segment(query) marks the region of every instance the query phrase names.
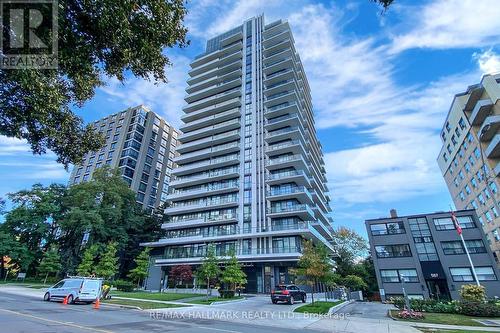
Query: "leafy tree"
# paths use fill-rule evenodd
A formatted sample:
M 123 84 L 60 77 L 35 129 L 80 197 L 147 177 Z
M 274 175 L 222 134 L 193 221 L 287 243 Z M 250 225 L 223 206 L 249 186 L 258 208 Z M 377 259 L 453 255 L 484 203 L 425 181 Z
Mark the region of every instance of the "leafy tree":
M 144 250 L 140 252 L 140 253 L 134 260 L 136 267 L 129 272 L 128 277 L 129 277 L 137 282 L 137 286 L 139 287 L 141 282 L 142 281 L 147 277 L 148 273 L 150 248 L 144 248 Z
M 368 246 L 367 241 L 353 230 L 345 227 L 341 227 L 333 232 L 332 236 L 333 240 L 332 242 L 336 251 L 336 255 L 334 259 L 336 266 L 336 273 L 344 277 L 346 276 L 356 274 L 353 270 L 359 260 L 367 255 L 368 251 Z
M 170 270 L 170 276 L 174 281 L 176 286 L 180 284 L 184 281 L 188 281 L 192 279 L 193 277 L 193 273 L 190 265 L 176 265 L 178 266 L 173 266 Z
M 75 0 L 59 0 L 58 13 L 58 69 L 0 70 L 0 134 L 27 140 L 35 154 L 45 153 L 48 148 L 55 153 L 58 161 L 66 166 L 70 163 L 78 164 L 86 152 L 97 150 L 103 143 L 103 137 L 90 126 L 84 126 L 82 119 L 71 111 L 72 106 L 80 107 L 93 96 L 96 88 L 104 85 L 103 77 L 114 77 L 123 82 L 128 74 L 157 82 L 166 82 L 165 67 L 172 64 L 164 52 L 164 48 L 187 46 L 186 35 L 187 29 L 182 25 L 186 10 L 183 0 L 126 0 L 122 1 L 106 0 L 93 1 Z M 49 4 L 40 10 L 48 11 Z
M 31 262 L 32 258 L 29 251 L 25 245 L 16 240 L 14 236 L 0 229 L 0 278 L 4 278 L 6 274 L 6 268 L 7 262 L 11 267 L 16 266 L 22 269 L 26 269 Z
M 122 262 L 126 260 L 131 262 L 140 251 L 139 242 L 153 240 L 156 234 L 156 230 L 160 228 L 159 222 L 147 216 L 136 203 L 134 193 L 120 175 L 119 170 L 102 167 L 95 171 L 91 181 L 71 186 L 66 197 L 64 203 L 66 210 L 64 217 L 59 223 L 63 233 L 60 240 L 61 246 L 64 250 L 64 266 L 71 270 L 79 259 L 82 240 L 85 234 L 89 234 L 88 245 L 94 244 L 105 245 L 111 242 L 116 242 L 118 248 L 122 250 L 119 254 Z M 120 275 L 124 276 L 130 268 L 125 265 L 120 266 Z
M 118 270 L 117 244 L 116 242 L 112 242 L 107 245 L 106 249 L 104 252 L 100 257 L 99 261 L 95 268 L 96 275 L 104 278 L 110 280 L 117 274 Z
M 79 276 L 89 276 L 93 274 L 95 274 L 95 263 L 96 257 L 99 251 L 99 246 L 95 244 L 86 248 L 82 256 L 82 259 L 77 269 L 77 272 Z
M 31 189 L 19 191 L 8 195 L 14 206 L 14 208 L 6 214 L 5 221 L 2 226 L 3 230 L 11 234 L 30 251 L 33 262 L 32 267 L 34 271 L 34 264 L 42 257 L 44 249 L 48 249 L 55 240 L 58 227 L 57 222 L 60 218 L 63 212 L 62 202 L 67 190 L 65 185 L 53 184 L 47 187 L 38 184 L 34 184 Z
M 333 267 L 326 248 L 324 245 L 320 244 L 315 247 L 311 241 L 305 241 L 303 247 L 303 252 L 297 264 L 296 272 L 298 276 L 299 280 L 304 280 L 305 283 L 311 286 L 311 300 L 314 304 L 314 293 L 319 282 L 326 282 L 331 279 L 333 272 Z
M 208 244 L 207 251 L 205 257 L 203 258 L 201 266 L 197 269 L 197 277 L 202 280 L 206 280 L 207 284 L 207 291 L 206 298 L 208 299 L 210 291 L 210 283 L 218 278 L 221 272 L 219 265 L 219 261 L 215 253 L 215 249 L 213 244 Z
M 57 274 L 61 270 L 62 264 L 61 266 L 60 256 L 58 252 L 58 247 L 53 246 L 45 252 L 41 261 L 38 267 L 38 273 L 45 274 L 44 283 L 45 284 L 48 277 L 52 273 Z
M 229 285 L 230 290 L 235 290 L 237 286 L 241 286 L 247 283 L 246 275 L 241 266 L 236 256 L 233 252 L 228 260 L 225 264 L 224 270 L 221 275 L 221 281 Z
M 394 1 L 395 0 L 371 0 L 374 2 L 381 5 L 384 9 L 385 10 L 387 10 L 389 7 Z
M 341 279 L 341 284 L 345 286 L 346 287 L 350 288 L 350 290 L 365 290 L 369 287 L 368 286 L 364 280 L 360 277 L 355 275 L 349 275 Z

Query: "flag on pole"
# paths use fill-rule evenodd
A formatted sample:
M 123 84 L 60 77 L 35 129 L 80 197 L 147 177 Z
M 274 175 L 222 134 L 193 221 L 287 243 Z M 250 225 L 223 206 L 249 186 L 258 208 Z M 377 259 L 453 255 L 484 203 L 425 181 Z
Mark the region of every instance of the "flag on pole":
M 453 211 L 451 213 L 452 220 L 454 224 L 456 230 L 459 235 L 463 234 L 462 233 L 462 229 L 458 220 Z

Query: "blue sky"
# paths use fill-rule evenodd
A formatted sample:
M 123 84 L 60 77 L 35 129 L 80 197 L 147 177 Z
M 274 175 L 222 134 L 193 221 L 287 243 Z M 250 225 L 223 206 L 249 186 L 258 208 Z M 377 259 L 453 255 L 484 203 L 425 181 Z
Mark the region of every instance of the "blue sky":
M 170 83 L 158 85 L 131 77 L 124 85 L 111 78 L 106 78 L 107 86 L 98 90 L 94 99 L 75 111 L 89 122 L 130 106 L 145 103 L 173 124 L 179 126 L 189 61 L 203 50 L 207 39 L 238 25 L 245 19 L 264 13 L 268 23 L 280 18 L 290 21 L 298 51 L 303 61 L 311 86 L 318 134 L 324 150 L 335 224 L 349 226 L 366 235 L 363 219 L 387 216 L 390 208 L 396 208 L 400 214 L 407 214 L 448 210 L 451 200 L 436 162 L 440 147 L 439 132 L 454 94 L 479 81 L 482 73 L 500 71 L 500 7 L 497 0 L 474 0 L 396 1 L 387 13 L 381 16 L 381 9 L 368 0 L 346 1 L 252 0 L 193 0 L 188 3 L 189 13 L 186 19 L 191 45 L 184 49 L 165 50 L 174 66 L 167 69 Z M 24 142 L 0 136 L 0 196 L 28 187 L 35 183 L 67 182 L 68 174 L 55 160 L 53 155 L 32 156 Z

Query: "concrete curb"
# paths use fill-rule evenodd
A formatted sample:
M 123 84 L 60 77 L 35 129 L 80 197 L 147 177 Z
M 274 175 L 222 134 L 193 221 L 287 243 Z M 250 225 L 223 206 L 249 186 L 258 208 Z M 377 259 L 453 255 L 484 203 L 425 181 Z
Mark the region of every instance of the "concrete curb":
M 356 301 L 352 300 L 348 300 L 350 301 L 344 301 L 344 302 L 334 306 L 329 309 L 328 314 L 331 315 L 337 312 L 344 307 Z
M 119 308 L 132 309 L 136 310 L 143 311 L 144 309 L 137 306 L 124 305 L 108 303 L 102 301 L 101 306 L 110 307 L 115 307 Z
M 246 300 L 246 298 L 242 298 L 242 299 L 233 300 L 219 301 L 212 302 L 210 305 L 217 305 L 230 303 L 234 303 L 241 302 Z

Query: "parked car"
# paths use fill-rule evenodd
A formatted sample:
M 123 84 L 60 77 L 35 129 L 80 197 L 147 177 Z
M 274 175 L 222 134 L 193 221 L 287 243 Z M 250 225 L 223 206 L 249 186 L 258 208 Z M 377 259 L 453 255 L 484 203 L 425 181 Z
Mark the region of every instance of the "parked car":
M 304 304 L 306 301 L 306 292 L 295 285 L 290 284 L 288 285 L 277 285 L 273 291 L 272 289 L 271 296 L 271 300 L 273 304 L 277 304 L 279 302 L 286 302 L 293 305 L 297 301 L 302 301 Z
M 101 295 L 102 279 L 82 277 L 69 277 L 57 283 L 48 289 L 44 296 L 44 301 L 59 300 L 63 300 L 66 296 L 68 304 L 71 304 L 75 302 L 83 302 L 89 304 L 95 301 Z

